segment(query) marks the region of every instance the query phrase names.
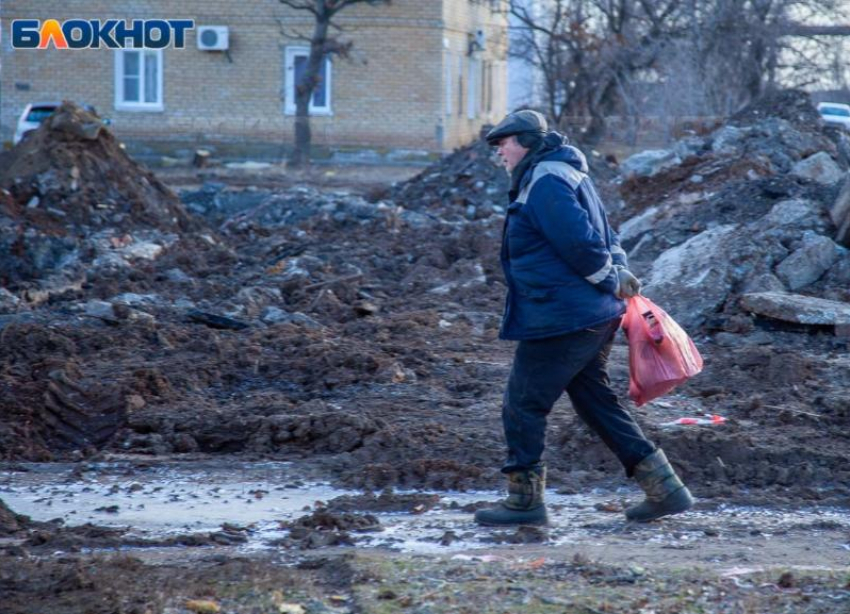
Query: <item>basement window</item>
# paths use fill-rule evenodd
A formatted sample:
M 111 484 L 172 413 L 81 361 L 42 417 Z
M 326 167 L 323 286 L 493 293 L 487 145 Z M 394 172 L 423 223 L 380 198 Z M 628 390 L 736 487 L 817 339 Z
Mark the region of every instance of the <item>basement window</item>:
M 287 47 L 285 53 L 285 115 L 296 115 L 296 87 L 304 80 L 309 56 L 309 47 Z M 332 115 L 331 102 L 332 67 L 330 59 L 326 58 L 322 64 L 319 74 L 319 81 L 313 93 L 309 107 L 310 115 Z
M 163 94 L 163 55 L 162 50 L 123 49 L 116 52 L 115 73 L 115 110 L 164 111 Z

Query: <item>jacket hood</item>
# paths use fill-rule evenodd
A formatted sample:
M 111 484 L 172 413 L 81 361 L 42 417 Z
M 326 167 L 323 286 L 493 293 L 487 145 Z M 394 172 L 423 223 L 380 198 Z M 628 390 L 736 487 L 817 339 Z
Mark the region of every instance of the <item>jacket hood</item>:
M 566 162 L 581 172 L 586 173 L 590 172 L 586 157 L 579 149 L 574 146 L 570 145 L 567 137 L 558 133 L 553 131 L 548 133 L 544 139 L 544 144 L 539 153 L 540 157 L 535 160 L 532 165 L 544 159 L 548 161 L 559 161 Z
M 586 157 L 579 149 L 569 144 L 569 138 L 555 131 L 550 131 L 544 138 L 539 148 L 529 151 L 513 172 L 509 198 L 511 202 L 516 199 L 524 176 L 539 162 L 545 160 L 566 162 L 581 172 L 588 173 L 589 169 Z

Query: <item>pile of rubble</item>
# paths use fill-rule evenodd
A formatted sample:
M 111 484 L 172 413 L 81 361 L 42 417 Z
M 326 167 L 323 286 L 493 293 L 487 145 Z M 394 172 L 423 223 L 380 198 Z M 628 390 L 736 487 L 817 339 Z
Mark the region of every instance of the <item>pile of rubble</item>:
M 188 216 L 176 195 L 150 172 L 129 158 L 115 138 L 95 115 L 68 101 L 15 148 L 0 155 L 0 251 L 5 255 L 0 261 L 0 280 L 3 286 L 15 288 L 19 283 L 43 278 L 60 271 L 79 276 L 83 266 L 103 256 L 112 262 L 148 257 L 151 251 L 164 248 L 164 244 L 148 241 L 140 243 L 133 240 L 134 233 L 174 237 L 181 232 L 199 228 L 199 224 Z M 117 250 L 118 259 L 108 256 Z
M 501 454 L 499 406 L 513 347 L 496 339 L 506 289 L 498 261 L 507 177 L 482 141 L 370 201 L 345 191 L 298 187 L 275 191 L 211 184 L 182 193 L 182 206 L 167 192 L 144 216 L 132 207 L 117 221 L 74 213 L 64 225 L 88 271 L 73 288 L 37 295 L 49 280 L 37 267 L 31 281 L 4 281 L 0 307 L 0 456 L 10 459 L 84 458 L 107 452 L 195 457 L 207 454 L 244 454 L 300 461 L 322 477 L 357 487 L 470 488 L 497 482 Z M 635 412 L 646 430 L 678 461 L 680 470 L 699 495 L 741 496 L 740 486 L 770 486 L 771 497 L 845 497 L 850 471 L 845 433 L 849 418 L 847 339 L 836 335 L 843 320 L 816 301 L 831 301 L 846 309 L 849 265 L 835 217 L 848 196 L 830 176 L 846 173 L 845 138 L 807 121 L 808 103 L 793 104 L 782 101 L 785 116 L 756 108 L 710 136 L 687 138 L 669 151 L 626 161 L 621 189 L 625 205 L 616 215 L 635 270 L 648 282 L 647 291 L 697 338 L 707 369 L 675 395 Z M 570 412 L 553 412 L 549 454 L 552 483 L 567 489 L 618 475 L 616 459 Z M 116 194 L 118 168 L 129 178 L 123 153 L 76 144 L 104 172 L 85 189 Z M 722 429 L 665 430 L 659 423 L 707 411 L 728 417 Z M 624 397 L 627 384 L 626 347 L 618 344 L 611 359 L 613 384 Z M 52 193 L 51 206 L 82 206 L 71 185 Z M 20 252 L 7 245 L 0 252 L 0 265 L 9 268 Z M 19 216 L 16 223 L 43 234 L 43 226 Z M 46 136 L 38 134 L 12 153 L 16 156 Z M 103 130 L 92 144 L 115 144 Z M 17 181 L 19 196 L 37 180 Z M 788 119 L 788 109 L 804 110 L 801 120 Z
M 495 159 L 493 150 L 484 139 L 479 139 L 468 146 L 457 149 L 454 153 L 427 168 L 414 178 L 393 187 L 385 197 L 405 208 L 420 212 L 430 212 L 452 221 L 460 219 L 480 219 L 504 212 L 509 179 L 505 170 Z
M 850 166 L 850 137 L 836 130 L 824 129 L 806 94 L 790 91 L 769 96 L 735 116 L 731 123 L 706 136 L 685 138 L 668 151 L 641 153 L 623 162 L 626 179 L 620 188 L 627 207 L 621 212 L 620 236 L 635 267 L 645 275 L 648 295 L 664 305 L 675 318 L 693 330 L 705 324 L 711 330 L 737 330 L 749 312 L 795 324 L 838 327 L 850 325 L 850 244 L 847 228 L 850 223 L 850 183 L 846 169 Z

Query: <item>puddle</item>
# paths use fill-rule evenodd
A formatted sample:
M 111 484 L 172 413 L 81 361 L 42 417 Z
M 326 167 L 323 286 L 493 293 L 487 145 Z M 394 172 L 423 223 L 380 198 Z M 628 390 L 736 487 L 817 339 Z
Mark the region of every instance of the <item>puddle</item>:
M 130 528 L 133 535 L 152 538 L 180 533 L 216 531 L 225 523 L 251 528 L 248 543 L 238 546 L 241 551 L 274 547 L 270 543 L 289 534 L 280 525 L 305 516 L 336 497 L 363 493 L 333 488 L 327 484 L 300 481 L 292 463 L 241 463 L 219 462 L 158 463 L 142 466 L 132 463 L 87 464 L 85 472 L 70 464 L 33 464 L 20 466 L 28 471 L 0 471 L 0 497 L 15 511 L 41 521 L 60 518 L 68 525 L 94 524 Z M 786 539 L 791 535 L 818 532 L 847 532 L 850 522 L 846 510 L 816 509 L 785 511 L 774 509 L 722 506 L 715 510 L 693 512 L 650 525 L 626 524 L 618 508 L 622 499 L 639 497 L 637 491 L 617 492 L 595 490 L 582 496 L 547 493 L 551 522 L 549 527 L 522 532 L 514 528 L 495 529 L 477 527 L 463 506 L 497 498 L 493 492 L 439 492 L 439 505 L 421 514 L 370 512 L 379 519 L 384 530 L 372 533 L 352 533 L 358 547 L 382 548 L 411 553 L 452 553 L 526 543 L 554 546 L 581 545 L 614 549 L 620 544 L 647 545 L 667 550 L 688 549 L 727 541 L 764 543 Z M 848 544 L 836 542 L 825 547 L 846 548 Z
M 176 533 L 212 531 L 227 523 L 241 526 L 275 524 L 302 516 L 318 501 L 325 501 L 348 493 L 319 483 L 306 483 L 291 477 L 291 463 L 172 464 L 140 468 L 127 464 L 89 464 L 90 470 L 74 475 L 73 466 L 57 464 L 25 465 L 27 472 L 0 472 L 0 495 L 15 512 L 43 521 L 60 518 L 68 525 L 77 525 L 89 522 L 106 526 L 131 527 L 135 534 L 156 537 Z

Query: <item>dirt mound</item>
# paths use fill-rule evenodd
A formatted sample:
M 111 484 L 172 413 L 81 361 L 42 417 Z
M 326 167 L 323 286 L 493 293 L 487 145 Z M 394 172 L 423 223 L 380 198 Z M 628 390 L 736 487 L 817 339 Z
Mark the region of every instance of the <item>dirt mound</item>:
M 483 138 L 467 146 L 456 150 L 450 155 L 425 169 L 417 176 L 392 188 L 385 196 L 407 209 L 432 212 L 450 220 L 483 218 L 501 212 L 506 204 L 506 196 L 509 185 L 509 177 L 504 168 L 495 161 L 492 149 Z
M 495 155 L 495 150 L 482 138 L 456 150 L 450 155 L 433 164 L 408 181 L 393 185 L 389 190 L 372 193 L 372 200 L 388 199 L 409 210 L 437 215 L 448 221 L 473 220 L 501 215 L 508 204 L 507 195 L 510 184 L 510 177 Z M 609 189 L 609 184 L 616 176 L 615 166 L 603 160 L 597 152 L 589 150 L 584 152 L 591 168 L 591 174 L 603 199 L 612 206 L 618 196 L 615 190 Z
M 340 496 L 329 501 L 325 504 L 325 508 L 334 512 L 342 512 L 365 511 L 381 513 L 393 512 L 424 513 L 439 504 L 440 500 L 439 495 L 431 494 L 398 494 L 389 489 L 385 489 L 379 495 L 369 494 Z
M 4 390 L 0 403 L 0 411 L 5 417 L 0 423 L 0 458 L 24 457 L 34 460 L 49 460 L 54 453 L 69 450 L 93 451 L 104 445 L 124 422 L 130 388 L 91 374 L 75 358 L 88 342 L 98 345 L 98 340 L 80 332 L 65 334 L 35 324 L 8 325 L 0 333 L 0 389 Z
M 325 510 L 317 510 L 311 514 L 300 518 L 283 526 L 289 529 L 289 535 L 275 543 L 279 546 L 289 548 L 311 549 L 345 545 L 352 545 L 356 542 L 349 532 L 370 532 L 383 530 L 378 518 L 370 514 L 335 513 Z
M 0 536 L 5 536 L 14 535 L 24 530 L 30 521 L 28 517 L 14 513 L 0 498 Z
M 134 229 L 139 226 L 152 227 L 164 230 L 177 230 L 189 226 L 189 219 L 176 195 L 150 172 L 128 156 L 119 143 L 98 117 L 71 102 L 66 102 L 39 127 L 16 147 L 0 156 L 0 187 L 11 195 L 12 203 L 6 202 L 5 215 L 20 223 L 58 234 L 69 233 L 73 227 Z
M 128 157 L 116 139 L 95 115 L 70 102 L 66 102 L 38 128 L 13 149 L 0 155 L 0 283 L 7 286 L 16 282 L 41 278 L 53 271 L 66 268 L 81 258 L 94 259 L 96 249 L 88 239 L 92 233 L 105 229 L 117 236 L 142 230 L 177 233 L 200 226 L 188 216 L 176 195 L 150 172 Z
M 735 114 L 730 119 L 730 123 L 734 125 L 752 125 L 763 119 L 770 117 L 783 119 L 797 126 L 807 129 L 818 126 L 821 121 L 820 115 L 814 106 L 808 93 L 804 91 L 792 89 L 770 90 Z

